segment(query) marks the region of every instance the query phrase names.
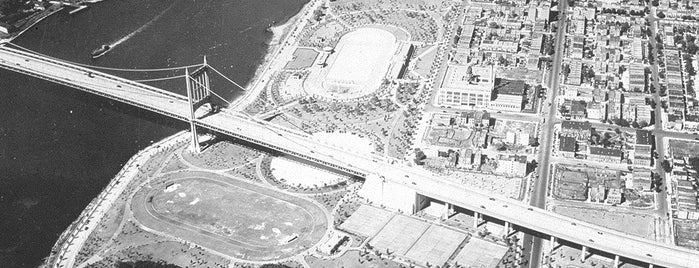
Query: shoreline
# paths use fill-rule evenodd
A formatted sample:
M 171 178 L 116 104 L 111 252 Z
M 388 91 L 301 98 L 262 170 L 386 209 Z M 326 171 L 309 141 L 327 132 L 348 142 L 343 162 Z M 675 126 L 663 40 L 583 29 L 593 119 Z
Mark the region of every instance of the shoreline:
M 33 27 L 40 22 L 54 14 L 59 12 L 59 11 L 63 10 L 63 6 L 58 4 L 54 4 L 45 10 L 38 13 L 42 14 L 36 14 L 37 18 L 32 18 L 28 20 L 33 20 L 27 25 L 23 25 L 19 31 L 13 34 L 8 38 L 1 40 L 0 39 L 0 43 L 10 42 L 22 35 L 25 32 Z M 47 12 L 45 11 L 54 8 L 56 10 L 51 10 Z
M 282 41 L 286 39 L 290 31 L 291 26 L 295 25 L 298 21 L 302 12 L 311 2 L 311 1 L 304 5 L 298 13 L 288 19 L 283 23 L 279 25 L 272 25 L 267 29 L 272 33 L 272 37 L 268 43 L 268 47 L 266 52 L 261 63 L 255 71 L 251 80 L 243 87 L 248 88 L 258 80 L 263 72 L 270 64 L 273 59 L 274 54 L 278 51 Z
M 273 35 L 269 42 L 267 51 L 261 63 L 255 71 L 251 80 L 245 84 L 245 93 L 232 101 L 228 108 L 232 110 L 242 110 L 250 102 L 255 100 L 260 91 L 260 87 L 265 81 L 265 77 L 269 76 L 268 72 L 277 58 L 283 51 L 284 43 L 289 42 L 289 39 L 294 36 L 294 33 L 305 27 L 304 21 L 309 20 L 308 15 L 312 15 L 312 10 L 322 1 L 316 0 L 310 0 L 297 13 L 282 24 L 275 26 L 269 28 Z M 289 43 L 296 43 L 294 41 Z
M 93 199 L 83 210 L 79 216 L 63 231 L 57 240 L 48 256 L 44 258 L 44 263 L 38 267 L 73 267 L 76 256 L 82 248 L 83 244 L 113 204 L 123 192 L 130 183 L 140 172 L 140 167 L 155 155 L 179 143 L 188 141 L 189 136 L 187 131 L 180 131 L 159 141 L 154 143 L 139 151 L 126 162 L 123 167 L 113 178 L 100 194 Z

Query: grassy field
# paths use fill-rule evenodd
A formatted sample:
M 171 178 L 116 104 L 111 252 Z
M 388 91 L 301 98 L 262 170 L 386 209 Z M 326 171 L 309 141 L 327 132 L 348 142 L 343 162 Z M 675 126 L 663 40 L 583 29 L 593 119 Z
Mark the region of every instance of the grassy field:
M 582 201 L 588 200 L 588 189 L 587 187 L 589 180 L 587 173 L 579 171 L 563 168 L 557 165 L 554 175 L 554 185 L 552 195 L 554 198 Z
M 670 139 L 669 142 L 670 151 L 676 156 L 692 156 L 697 154 L 695 153 L 699 151 L 699 142 L 683 140 L 674 139 Z
M 242 165 L 262 155 L 260 151 L 255 150 L 230 141 L 220 141 L 215 143 L 207 148 L 203 149 L 202 153 L 198 154 L 194 154 L 187 150 L 183 151 L 182 158 L 186 161 L 195 166 L 202 168 L 214 170 L 229 169 Z
M 228 267 L 229 261 L 222 257 L 209 254 L 205 251 L 198 247 L 191 247 L 181 242 L 167 241 L 163 241 L 155 243 L 132 247 L 110 254 L 106 261 L 99 263 L 94 266 L 99 266 L 103 264 L 107 267 L 114 267 L 107 264 L 111 263 L 116 263 L 121 262 L 115 260 L 129 260 L 129 262 L 144 261 L 160 261 L 181 267 L 212 267 L 221 268 Z M 124 266 L 116 266 L 119 267 L 126 267 Z
M 247 260 L 272 260 L 293 255 L 314 245 L 323 235 L 328 225 L 323 210 L 307 200 L 214 174 L 202 172 L 183 172 L 171 175 L 169 180 L 152 189 L 143 189 L 136 193 L 131 205 L 136 218 L 148 227 L 171 234 L 202 245 L 228 255 Z
M 699 250 L 699 225 L 696 221 L 676 220 L 674 221 L 676 233 L 676 241 L 677 245 L 684 247 L 690 248 L 695 250 Z
M 294 52 L 292 61 L 288 62 L 285 67 L 285 69 L 293 69 L 295 70 L 300 69 L 304 69 L 310 67 L 314 62 L 319 53 L 312 49 L 304 48 L 297 48 Z
M 415 55 L 422 55 L 422 57 L 418 58 L 414 61 L 414 70 L 423 78 L 427 78 L 433 70 L 435 68 L 434 61 L 437 55 L 438 49 L 431 49 L 434 46 L 427 46 L 419 49 L 415 53 Z M 431 50 L 424 54 L 421 54 L 429 49 Z

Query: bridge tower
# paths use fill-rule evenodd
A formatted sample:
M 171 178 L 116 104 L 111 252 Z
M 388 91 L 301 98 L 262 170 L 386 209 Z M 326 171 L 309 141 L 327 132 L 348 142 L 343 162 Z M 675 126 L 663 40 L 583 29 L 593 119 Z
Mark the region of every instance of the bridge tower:
M 189 119 L 192 137 L 192 145 L 191 150 L 196 153 L 200 153 L 201 151 L 197 130 L 195 123 L 197 119 L 195 113 L 197 109 L 207 103 L 211 104 L 211 94 L 209 73 L 210 68 L 204 55 L 204 64 L 194 71 L 190 73 L 188 68 L 185 68 L 185 74 L 187 93 L 190 109 L 190 117 Z

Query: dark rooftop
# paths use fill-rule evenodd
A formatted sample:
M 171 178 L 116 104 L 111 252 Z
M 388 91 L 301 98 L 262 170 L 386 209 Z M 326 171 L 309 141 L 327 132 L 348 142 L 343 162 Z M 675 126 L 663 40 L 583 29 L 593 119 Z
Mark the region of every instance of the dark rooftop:
M 559 136 L 560 143 L 559 146 L 560 151 L 567 152 L 576 152 L 576 148 L 577 142 L 575 138 L 564 136 Z
M 636 144 L 651 145 L 652 145 L 652 142 L 653 136 L 651 132 L 652 131 L 644 130 L 637 130 L 636 140 Z
M 526 83 L 522 80 L 496 79 L 494 89 L 498 94 L 512 95 L 521 96 L 524 94 L 525 84 Z

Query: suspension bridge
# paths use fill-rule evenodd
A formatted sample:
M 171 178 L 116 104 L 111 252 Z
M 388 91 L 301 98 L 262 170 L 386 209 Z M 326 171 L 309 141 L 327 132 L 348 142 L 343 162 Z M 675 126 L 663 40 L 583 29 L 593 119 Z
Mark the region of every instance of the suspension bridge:
M 620 257 L 667 267 L 691 267 L 699 262 L 699 254 L 691 250 L 638 237 L 591 224 L 527 205 L 513 199 L 477 192 L 454 180 L 447 178 L 437 178 L 422 170 L 400 164 L 391 164 L 381 156 L 356 153 L 317 141 L 309 134 L 280 127 L 228 109 L 214 109 L 203 115 L 196 113 L 214 97 L 221 97 L 210 89 L 210 75 L 218 72 L 207 63 L 168 69 L 146 69 L 142 71 L 176 71 L 183 68 L 187 91 L 186 96 L 95 70 L 103 67 L 85 66 L 18 48 L 5 45 L 0 47 L 0 67 L 74 88 L 138 107 L 190 123 L 192 138 L 192 150 L 199 151 L 197 130 L 204 129 L 227 135 L 368 179 L 364 187 L 373 193 L 369 198 L 377 203 L 414 212 L 420 209 L 420 200 L 427 198 L 445 203 L 447 208 L 456 206 L 473 212 L 477 219 L 482 215 L 501 220 L 508 226 L 512 225 L 538 232 L 550 237 L 552 249 L 558 238 L 582 246 L 583 255 L 588 247 L 615 255 L 615 265 L 619 264 Z M 239 89 L 245 89 L 230 79 Z M 183 78 L 176 74 L 172 79 Z

